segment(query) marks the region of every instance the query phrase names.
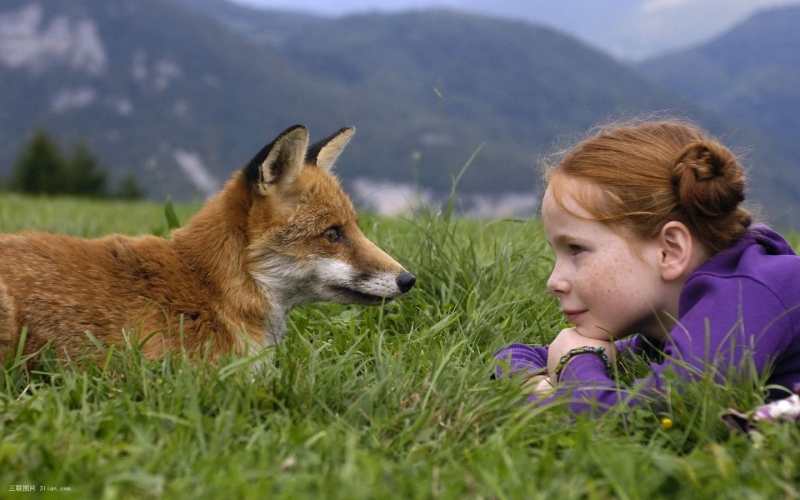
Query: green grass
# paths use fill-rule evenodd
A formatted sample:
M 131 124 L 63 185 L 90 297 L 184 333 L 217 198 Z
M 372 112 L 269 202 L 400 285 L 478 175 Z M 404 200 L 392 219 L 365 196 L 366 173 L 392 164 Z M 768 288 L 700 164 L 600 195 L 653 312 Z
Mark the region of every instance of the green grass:
M 216 365 L 190 364 L 179 355 L 158 361 L 145 361 L 135 346 L 108 351 L 105 363 L 82 368 L 57 366 L 45 359 L 38 371 L 25 378 L 14 364 L 6 365 L 0 385 L 0 498 L 345 498 L 556 498 L 560 499 L 741 498 L 798 498 L 800 433 L 796 424 L 763 425 L 753 438 L 728 433 L 717 417 L 727 405 L 749 410 L 762 400 L 760 382 L 732 382 L 722 387 L 703 379 L 672 398 L 662 413 L 641 409 L 623 418 L 621 411 L 594 418 L 574 417 L 562 406 L 534 410 L 526 406 L 520 379 L 492 380 L 494 350 L 511 342 L 546 343 L 562 328 L 557 305 L 544 288 L 552 260 L 537 222 L 449 220 L 426 212 L 410 220 L 363 217 L 363 231 L 417 275 L 419 284 L 405 298 L 380 308 L 313 305 L 292 312 L 287 335 L 262 373 L 252 374 L 249 360 L 230 359 Z M 33 199 L 0 197 L 0 232 L 39 228 L 83 236 L 95 236 L 112 232 L 165 234 L 164 205 Z M 8 491 L 22 485 L 70 490 L 30 494 Z M 196 207 L 176 206 L 178 217 L 183 223 Z M 665 416 L 674 422 L 668 430 L 660 422 Z

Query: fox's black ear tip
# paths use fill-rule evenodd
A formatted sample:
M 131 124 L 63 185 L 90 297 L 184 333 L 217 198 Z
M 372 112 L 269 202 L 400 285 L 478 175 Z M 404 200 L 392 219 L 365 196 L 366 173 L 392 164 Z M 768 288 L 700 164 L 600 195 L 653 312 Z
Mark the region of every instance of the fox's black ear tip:
M 249 183 L 253 184 L 264 181 L 264 174 L 262 171 L 263 164 L 269 156 L 270 153 L 277 144 L 281 144 L 281 150 L 285 150 L 290 155 L 289 160 L 291 160 L 291 152 L 296 150 L 297 154 L 300 158 L 299 165 L 302 165 L 302 156 L 304 155 L 308 140 L 308 130 L 303 124 L 296 124 L 285 129 L 271 142 L 262 148 L 248 163 L 244 168 L 245 177 Z M 275 166 L 270 166 L 270 175 L 274 175 Z M 288 158 L 284 158 L 280 161 L 286 160 Z
M 343 134 L 347 134 L 351 136 L 355 133 L 356 129 L 356 127 L 352 126 L 345 126 L 338 130 L 336 133 L 332 134 L 332 137 L 339 136 Z
M 296 124 L 289 127 L 283 131 L 280 135 L 281 136 L 285 135 L 292 132 L 296 130 L 303 130 L 307 131 L 308 129 L 304 125 L 300 124 Z

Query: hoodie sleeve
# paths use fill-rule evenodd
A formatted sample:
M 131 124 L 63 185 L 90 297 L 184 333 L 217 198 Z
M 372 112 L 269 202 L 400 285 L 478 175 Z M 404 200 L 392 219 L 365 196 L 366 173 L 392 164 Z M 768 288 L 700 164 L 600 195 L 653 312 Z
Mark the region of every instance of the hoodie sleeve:
M 519 343 L 515 343 L 497 351 L 494 355 L 495 359 L 506 360 L 510 363 L 510 371 L 507 375 L 511 376 L 519 372 L 524 371 L 540 372 L 546 369 L 547 365 L 548 350 L 548 346 L 532 346 Z M 502 377 L 503 373 L 501 368 L 498 364 L 495 369 L 497 377 Z
M 511 376 L 521 371 L 529 371 L 540 372 L 546 369 L 549 350 L 547 346 L 534 346 L 518 343 L 514 343 L 496 352 L 493 356 L 497 359 L 506 360 L 510 363 L 510 373 L 507 375 Z M 620 353 L 640 354 L 647 350 L 647 343 L 639 334 L 633 337 L 617 341 L 615 344 Z M 496 368 L 496 376 L 500 378 L 503 374 L 499 364 Z
M 602 411 L 613 405 L 622 404 L 633 406 L 640 403 L 640 397 L 633 397 L 632 392 L 648 398 L 658 398 L 664 391 L 664 373 L 672 369 L 680 379 L 691 380 L 713 367 L 717 380 L 722 381 L 731 370 L 735 370 L 750 356 L 759 374 L 790 344 L 793 327 L 789 310 L 773 291 L 759 282 L 747 277 L 720 278 L 709 275 L 697 275 L 687 282 L 681 297 L 680 323 L 672 329 L 665 344 L 663 358 L 659 363 L 651 363 L 652 374 L 635 382 L 633 391 L 622 390 L 606 373 L 599 358 L 588 354 L 576 356 L 563 370 L 556 395 L 569 393 L 573 411 L 584 412 L 591 410 L 595 404 Z M 742 297 L 757 297 L 759 300 L 746 300 Z

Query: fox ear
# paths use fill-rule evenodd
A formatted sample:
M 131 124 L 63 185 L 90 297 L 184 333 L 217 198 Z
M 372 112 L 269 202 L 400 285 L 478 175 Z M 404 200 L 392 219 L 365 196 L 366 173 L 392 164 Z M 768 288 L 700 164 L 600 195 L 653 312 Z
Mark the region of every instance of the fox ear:
M 271 187 L 279 185 L 287 185 L 293 182 L 304 166 L 304 159 L 309 137 L 308 131 L 303 125 L 295 125 L 285 130 L 272 142 L 261 149 L 245 167 L 246 180 L 262 194 L 267 194 Z
M 317 142 L 310 147 L 306 155 L 307 161 L 312 164 L 325 171 L 330 171 L 333 165 L 346 145 L 347 145 L 355 132 L 355 127 L 350 126 L 341 129 L 330 136 Z

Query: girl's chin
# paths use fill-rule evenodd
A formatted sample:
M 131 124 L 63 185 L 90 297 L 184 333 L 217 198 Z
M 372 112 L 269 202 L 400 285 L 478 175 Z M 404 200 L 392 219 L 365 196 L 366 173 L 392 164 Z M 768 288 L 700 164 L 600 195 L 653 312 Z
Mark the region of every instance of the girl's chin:
M 583 337 L 588 338 L 595 340 L 604 341 L 608 342 L 613 340 L 612 336 L 606 331 L 602 329 L 596 327 L 592 327 L 586 328 L 579 325 L 575 325 L 575 329 L 577 333 Z

